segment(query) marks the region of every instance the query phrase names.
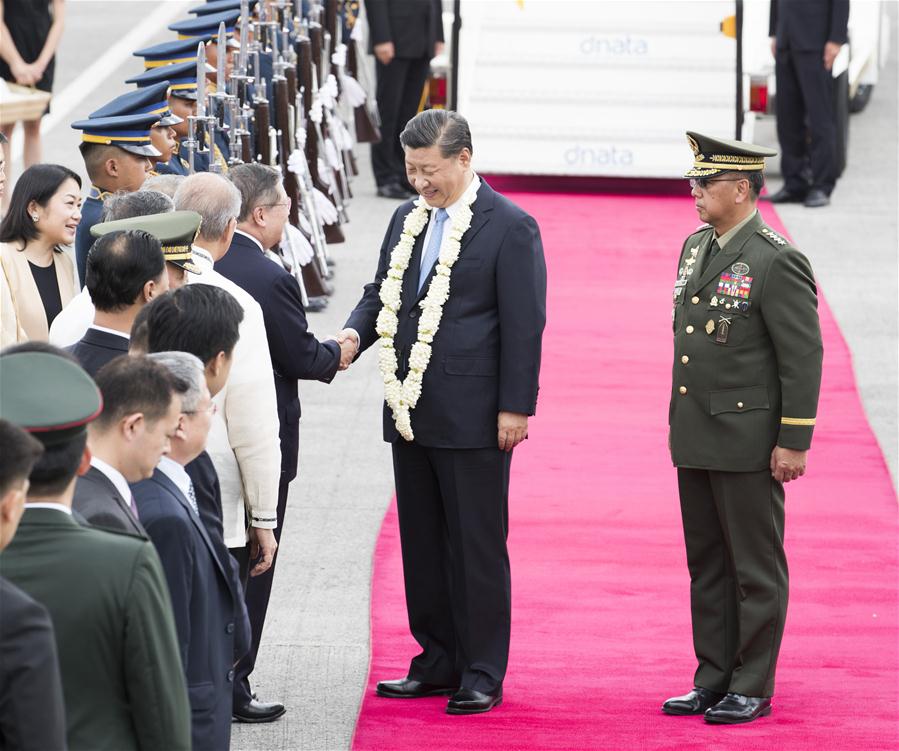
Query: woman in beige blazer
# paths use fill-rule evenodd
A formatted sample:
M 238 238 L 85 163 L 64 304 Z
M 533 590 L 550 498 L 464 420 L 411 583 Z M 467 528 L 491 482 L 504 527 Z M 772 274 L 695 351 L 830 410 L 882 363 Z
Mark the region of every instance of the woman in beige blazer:
M 12 194 L 9 210 L 0 227 L 0 347 L 28 340 L 48 341 L 50 323 L 75 295 L 75 277 L 73 263 L 60 247 L 72 244 L 81 214 L 81 180 L 77 174 L 61 165 L 38 164 L 27 169 L 19 179 Z

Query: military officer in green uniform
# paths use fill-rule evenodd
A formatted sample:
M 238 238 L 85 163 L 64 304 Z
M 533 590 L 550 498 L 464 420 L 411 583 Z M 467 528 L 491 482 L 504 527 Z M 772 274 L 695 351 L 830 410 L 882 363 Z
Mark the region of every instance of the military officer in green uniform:
M 728 724 L 748 722 L 770 713 L 776 664 L 787 610 L 788 576 L 784 547 L 784 483 L 803 476 L 814 427 L 821 376 L 822 350 L 815 281 L 808 259 L 763 221 L 755 205 L 764 182 L 764 160 L 777 152 L 746 143 L 687 133 L 696 160 L 688 174 L 700 220 L 707 223 L 687 238 L 680 253 L 673 297 L 674 363 L 669 417 L 671 454 L 677 473 L 689 572 L 694 647 L 698 663 L 691 692 L 664 702 L 662 710 L 670 715 L 704 714 L 707 722 Z
M 33 467 L 22 520 L 15 538 L 0 554 L 1 575 L 46 608 L 53 622 L 64 698 L 68 748 L 126 751 L 190 751 L 190 710 L 169 593 L 157 553 L 149 539 L 81 526 L 73 517 L 71 507 L 76 475 L 87 470 L 90 459 L 85 427 L 102 409 L 101 394 L 90 377 L 67 354 L 44 343 L 28 343 L 6 349 L 0 356 L 0 417 L 28 431 L 44 445 L 44 452 Z M 146 398 L 160 402 L 163 384 L 173 386 L 163 366 L 147 361 Z M 172 419 L 163 426 L 169 435 L 176 432 L 181 399 L 168 390 Z

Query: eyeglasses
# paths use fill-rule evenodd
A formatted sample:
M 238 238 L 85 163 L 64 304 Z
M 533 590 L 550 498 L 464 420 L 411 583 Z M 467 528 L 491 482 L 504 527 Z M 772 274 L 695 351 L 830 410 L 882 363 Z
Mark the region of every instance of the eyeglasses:
M 205 413 L 209 414 L 213 416 L 217 413 L 218 409 L 218 405 L 214 402 L 211 401 L 208 407 L 202 410 L 186 411 L 181 414 L 188 416 L 193 416 L 197 414 Z
M 702 190 L 706 190 L 709 184 L 719 182 L 736 182 L 747 178 L 740 177 L 742 178 L 721 178 L 717 179 L 703 178 L 690 178 L 689 183 L 692 190 L 698 188 Z
M 289 196 L 286 202 L 273 203 L 269 204 L 260 204 L 259 207 L 276 207 L 283 206 L 289 209 L 292 207 L 292 200 Z

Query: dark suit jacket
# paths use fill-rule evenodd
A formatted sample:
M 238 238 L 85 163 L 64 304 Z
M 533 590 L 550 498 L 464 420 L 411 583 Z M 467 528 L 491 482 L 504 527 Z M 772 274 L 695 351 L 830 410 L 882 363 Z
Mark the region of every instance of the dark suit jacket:
M 47 610 L 17 587 L 0 577 L 0 747 L 6 751 L 56 751 L 66 748 L 66 729 L 65 710 L 53 626 Z
M 92 526 L 105 529 L 118 530 L 146 538 L 146 532 L 132 511 L 128 502 L 122 498 L 112 481 L 98 469 L 92 466 L 85 475 L 77 478 L 72 507 Z
M 0 556 L 1 574 L 48 609 L 54 625 L 66 710 L 68 748 L 72 751 L 157 751 L 162 748 L 190 751 L 190 712 L 169 596 L 158 555 L 150 542 L 134 536 L 80 526 L 71 516 L 54 509 L 26 509 L 16 536 Z
M 430 362 L 424 376 L 422 394 L 411 418 L 417 444 L 442 448 L 484 448 L 497 446 L 497 417 L 499 410 L 534 415 L 536 408 L 542 337 L 545 322 L 546 270 L 539 230 L 535 220 L 481 180 L 471 224 L 463 237 L 460 256 L 451 271 L 451 296 L 444 307 L 442 321 L 434 339 Z M 404 218 L 413 207 L 408 201 L 396 210 L 384 239 L 375 280 L 366 286 L 363 296 L 345 325 L 359 331 L 361 351 L 378 341 L 374 325 L 382 305 L 379 296 L 381 281 L 386 277 L 391 251 L 400 238 Z M 419 301 L 425 296 L 429 281 L 417 292 L 421 254 L 426 230 L 421 230 L 405 277 L 395 345 L 400 366 L 398 378 L 406 378 L 411 347 L 417 340 Z M 390 411 L 384 404 L 384 438 L 391 443 L 399 438 Z
M 242 655 L 249 651 L 251 644 L 251 629 L 248 617 L 238 563 L 228 550 L 223 537 L 221 493 L 218 477 L 210 457 L 205 450 L 193 461 L 184 467 L 193 482 L 200 516 L 223 567 L 230 572 L 229 583 L 235 605 L 234 621 L 235 625 L 235 653 Z
M 103 201 L 88 195 L 83 202 L 81 209 L 81 217 L 76 231 L 75 248 L 76 264 L 80 287 L 83 288 L 85 284 L 86 264 L 89 251 L 95 239 L 89 231 L 93 226 L 101 221 L 103 210 Z
M 151 478 L 133 485 L 133 491 L 142 521 L 159 554 L 169 587 L 192 712 L 192 741 L 194 751 L 209 749 L 227 751 L 229 747 L 232 701 L 233 665 L 242 655 L 235 653 L 234 639 L 235 625 L 234 620 L 235 604 L 228 571 L 223 567 L 204 525 L 177 487 L 164 473 L 157 469 Z
M 282 479 L 291 480 L 296 475 L 300 408 L 297 384 L 298 379 L 320 380 L 328 383 L 334 377 L 340 362 L 340 347 L 335 341 L 319 342 L 309 330 L 297 281 L 281 266 L 268 259 L 253 241 L 236 233 L 227 254 L 215 263 L 215 269 L 248 292 L 261 305 L 274 372 L 280 431 L 282 462 Z
M 66 348 L 92 377 L 107 363 L 117 357 L 128 353 L 129 342 L 127 338 L 90 327 L 80 341 Z
M 396 57 L 409 59 L 428 58 L 433 57 L 435 41 L 444 41 L 442 18 L 442 0 L 364 0 L 370 29 L 370 48 L 377 44 L 388 42 L 394 43 Z
M 790 49 L 798 51 L 822 51 L 827 41 L 846 43 L 848 39 L 849 0 L 771 0 L 770 15 L 769 36 L 776 37 L 778 49 Z

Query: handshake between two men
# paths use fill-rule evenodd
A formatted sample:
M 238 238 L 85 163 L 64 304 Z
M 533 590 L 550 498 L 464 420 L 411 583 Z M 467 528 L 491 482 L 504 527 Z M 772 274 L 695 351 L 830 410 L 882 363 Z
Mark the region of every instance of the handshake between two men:
M 499 411 L 497 418 L 497 445 L 501 451 L 510 452 L 528 436 L 528 415 L 506 411 Z M 358 332 L 350 328 L 344 328 L 334 336 L 328 337 L 339 344 L 341 353 L 339 371 L 345 371 L 350 367 L 360 350 L 360 341 Z

